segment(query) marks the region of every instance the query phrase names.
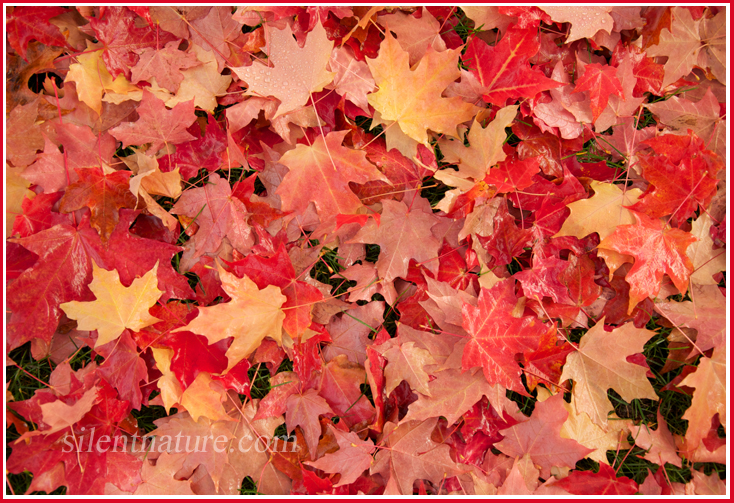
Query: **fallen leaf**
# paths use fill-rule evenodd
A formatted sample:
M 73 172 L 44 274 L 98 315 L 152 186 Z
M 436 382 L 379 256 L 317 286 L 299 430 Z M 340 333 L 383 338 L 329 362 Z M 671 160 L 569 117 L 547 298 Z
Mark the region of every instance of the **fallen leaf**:
M 127 289 L 121 284 L 117 270 L 107 271 L 92 262 L 92 281 L 88 286 L 97 299 L 89 302 L 73 301 L 61 304 L 60 308 L 72 319 L 76 319 L 79 330 L 97 330 L 99 335 L 95 347 L 101 346 L 118 338 L 125 329 L 139 330 L 160 320 L 149 314 L 149 309 L 156 303 L 162 292 L 157 288 L 158 280 L 157 275 L 158 263 L 142 277 L 135 279 Z
M 603 318 L 583 336 L 576 352 L 568 355 L 561 376 L 561 382 L 570 379 L 574 380 L 572 395 L 576 409 L 579 413 L 586 413 L 595 424 L 605 428 L 608 423 L 608 413 L 614 409 L 607 396 L 607 389 L 614 389 L 627 403 L 636 398 L 657 399 L 657 395 L 647 379 L 645 368 L 627 361 L 628 356 L 642 352 L 644 344 L 655 334 L 650 331 L 636 328 L 632 325 L 626 324 L 609 332 L 603 330 Z

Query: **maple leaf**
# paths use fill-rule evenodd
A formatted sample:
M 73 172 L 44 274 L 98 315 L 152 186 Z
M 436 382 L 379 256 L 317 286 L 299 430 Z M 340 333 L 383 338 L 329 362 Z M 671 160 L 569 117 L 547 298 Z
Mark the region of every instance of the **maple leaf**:
M 221 75 L 217 69 L 215 57 L 217 55 L 196 45 L 192 45 L 190 54 L 194 54 L 200 64 L 181 71 L 183 79 L 174 96 L 166 96 L 161 93 L 157 96 L 164 99 L 166 106 L 170 107 L 193 100 L 195 106 L 210 113 L 214 113 L 214 110 L 217 106 L 217 98 L 225 95 L 233 77 L 227 75 Z
M 151 350 L 157 368 L 162 374 L 157 383 L 166 413 L 170 414 L 170 409 L 180 402 L 183 391 L 180 383 L 170 368 L 173 350 L 166 348 L 158 348 L 152 347 Z
M 365 470 L 369 469 L 373 462 L 372 453 L 375 447 L 371 440 L 362 440 L 353 432 L 342 432 L 332 425 L 328 426 L 335 438 L 339 448 L 336 452 L 328 453 L 315 461 L 308 461 L 303 463 L 328 473 L 340 473 L 340 481 L 333 487 L 337 487 L 353 483 Z
M 213 117 L 209 115 L 204 134 L 201 137 L 177 146 L 175 152 L 171 155 L 167 155 L 159 159 L 160 169 L 166 173 L 178 168 L 183 179 L 188 179 L 197 175 L 200 169 L 204 168 L 211 172 L 218 170 L 223 163 L 224 158 L 223 153 L 227 147 L 227 138 Z M 201 129 L 197 122 L 187 130 L 198 135 Z
M 727 84 L 726 73 L 726 48 L 725 41 L 726 17 L 724 12 L 720 11 L 711 18 L 705 17 L 700 28 L 701 39 L 704 49 L 708 56 L 708 65 L 712 73 L 718 81 L 725 85 Z
M 61 47 L 66 46 L 66 40 L 57 26 L 50 23 L 49 19 L 64 13 L 66 9 L 59 7 L 45 7 L 15 6 L 8 14 L 6 22 L 6 31 L 10 46 L 27 61 L 27 49 L 30 42 L 36 40 L 46 45 L 53 45 Z
M 189 446 L 180 472 L 186 476 L 192 473 L 201 465 L 205 466 L 216 490 L 223 494 L 238 494 L 242 479 L 246 476 L 252 477 L 259 490 L 272 494 L 279 494 L 283 492 L 283 486 L 290 486 L 284 475 L 276 470 L 268 463 L 269 455 L 265 445 L 266 440 L 271 438 L 276 427 L 282 423 L 282 418 L 261 420 L 253 419 L 258 407 L 258 400 L 243 405 L 239 421 L 214 421 L 207 419 L 194 420 L 188 412 L 182 412 L 156 421 L 157 429 L 153 432 L 158 438 L 182 436 L 201 439 L 211 435 L 212 440 L 220 438 L 219 445 L 210 443 L 196 447 Z M 226 439 L 228 445 L 237 446 L 230 450 L 220 451 L 222 437 Z
M 187 325 L 171 332 L 189 331 L 206 336 L 210 345 L 228 337 L 235 338 L 226 353 L 229 363 L 227 371 L 255 351 L 265 337 L 269 337 L 281 344 L 282 326 L 285 315 L 281 308 L 286 299 L 278 287 L 270 285 L 261 290 L 247 276 L 240 278 L 224 270 L 218 263 L 217 266 L 223 289 L 232 298 L 230 302 L 207 307 L 200 307 L 198 316 Z
M 681 160 L 680 164 L 675 165 L 666 158 L 657 156 L 653 157 L 641 156 L 643 175 L 652 185 L 630 209 L 644 213 L 653 218 L 663 217 L 672 214 L 675 221 L 682 221 L 690 217 L 698 207 L 706 208 L 716 192 L 717 179 L 709 173 L 707 164 L 698 154 L 694 154 Z
M 440 34 L 441 24 L 428 10 L 424 10 L 420 18 L 404 12 L 397 12 L 390 14 L 377 16 L 378 22 L 396 35 L 401 47 L 410 54 L 409 64 L 412 68 L 425 54 L 428 47 L 432 47 L 437 53 L 446 50 L 446 45 Z
M 621 118 L 633 116 L 637 113 L 641 104 L 645 101 L 645 97 L 635 97 L 634 90 L 637 79 L 634 73 L 634 68 L 631 60 L 622 60 L 617 67 L 617 77 L 623 91 L 623 96 L 610 96 L 608 105 L 602 112 L 595 122 L 594 126 L 597 131 L 602 131 L 613 125 L 617 124 Z
M 610 136 L 601 136 L 611 148 L 611 154 L 613 158 L 618 160 L 624 158 L 630 159 L 630 165 L 636 172 L 640 172 L 638 168 L 632 164 L 632 160 L 637 158 L 637 152 L 645 149 L 647 146 L 644 142 L 653 136 L 655 132 L 653 128 L 649 127 L 641 129 L 636 129 L 633 117 L 620 117 L 612 135 Z
M 143 399 L 140 382 L 147 380 L 148 374 L 145 362 L 139 355 L 137 346 L 127 330 L 124 330 L 118 340 L 113 339 L 109 342 L 100 342 L 101 334 L 94 349 L 105 358 L 105 363 L 99 367 L 98 373 L 117 389 L 120 398 L 129 402 L 132 408 L 139 410 Z
M 716 285 L 693 285 L 691 292 L 692 301 L 677 302 L 673 301 L 666 301 L 655 304 L 655 309 L 677 326 L 693 328 L 697 330 L 696 342 L 694 348 L 695 352 L 703 352 L 715 347 L 724 346 L 726 339 L 725 304 L 726 298 Z
M 333 49 L 329 62 L 330 69 L 334 72 L 333 86 L 335 91 L 340 95 L 350 100 L 363 110 L 369 110 L 369 105 L 367 99 L 367 95 L 375 90 L 375 84 L 366 62 L 357 60 L 352 57 L 350 51 L 344 46 Z
M 525 375 L 528 387 L 531 391 L 536 387 L 538 383 L 553 384 L 560 382 L 560 377 L 563 365 L 565 364 L 567 355 L 573 351 L 573 347 L 563 339 L 559 335 L 555 330 L 548 330 L 542 335 L 538 344 L 538 349 L 524 354 L 524 367 L 527 371 Z
M 502 430 L 504 437 L 495 447 L 509 456 L 520 456 L 529 455 L 535 465 L 540 468 L 540 476 L 545 479 L 550 478 L 552 467 L 574 467 L 577 462 L 592 451 L 573 440 L 560 437 L 561 428 L 568 415 L 563 406 L 563 399 L 561 394 L 557 394 L 542 402 L 538 402 L 530 418 L 508 429 Z
M 477 307 L 465 303 L 462 310 L 464 328 L 471 336 L 464 349 L 462 360 L 462 369 L 466 370 L 476 366 L 482 366 L 487 381 L 491 384 L 500 384 L 523 395 L 527 393 L 520 379 L 522 370 L 515 359 L 516 354 L 537 349 L 540 336 L 549 328 L 532 316 L 516 317 L 511 316 L 517 302 L 514 292 L 514 280 L 508 279 L 497 284 L 490 289 L 481 289 Z
M 302 392 L 294 393 L 287 397 L 286 402 L 286 425 L 290 431 L 299 425 L 303 431 L 305 439 L 309 449 L 312 461 L 316 459 L 316 449 L 321 431 L 321 427 L 318 418 L 319 415 L 325 415 L 329 416 L 333 415 L 333 411 L 324 398 L 318 395 L 315 390 L 311 389 Z
M 521 161 L 513 158 L 500 162 L 496 168 L 488 170 L 487 174 L 483 180 L 487 184 L 494 185 L 497 189 L 498 193 L 510 192 L 527 188 L 533 183 L 532 177 L 539 172 L 539 163 L 537 159 L 533 157 Z
M 386 449 L 379 450 L 369 473 L 381 473 L 387 480 L 384 494 L 413 494 L 413 482 L 417 479 L 428 479 L 438 484 L 448 477 L 460 474 L 462 470 L 450 457 L 448 445 L 438 444 L 431 439 L 431 433 L 437 424 L 438 418 L 434 417 L 423 421 L 410 421 L 397 426 L 392 423 L 388 423 L 383 431 L 390 434 L 384 436 Z
M 64 49 L 53 47 L 48 47 L 38 42 L 31 42 L 28 47 L 26 55 L 22 56 L 11 51 L 6 53 L 6 114 L 12 111 L 16 106 L 26 104 L 35 100 L 39 96 L 30 89 L 29 84 L 32 77 L 40 72 L 54 70 L 54 60 L 62 53 Z
M 373 327 L 376 327 L 382 323 L 386 303 L 379 301 L 374 301 L 361 306 L 354 307 L 333 318 L 328 324 L 327 329 L 332 338 L 332 342 L 323 349 L 324 360 L 329 361 L 341 354 L 347 355 L 348 359 L 356 363 L 363 363 L 366 357 L 366 348 L 370 343 L 369 336 L 373 331 Z
M 30 183 L 20 176 L 21 169 L 11 167 L 6 164 L 5 184 L 6 190 L 6 238 L 16 234 L 14 222 L 17 218 L 22 218 L 25 201 L 33 201 L 29 197 L 34 199 L 34 193 L 28 190 Z
M 313 100 L 312 94 L 320 91 L 334 79 L 334 73 L 326 70 L 334 44 L 326 36 L 326 32 L 319 22 L 309 34 L 303 47 L 299 47 L 289 28 L 281 30 L 271 29 L 267 66 L 258 62 L 246 67 L 233 67 L 232 69 L 237 76 L 248 84 L 246 94 L 265 97 L 273 96 L 281 101 L 274 118 L 294 111 Z
M 655 334 L 650 331 L 636 328 L 628 323 L 608 332 L 603 329 L 603 318 L 583 336 L 576 352 L 567 355 L 560 380 L 574 379 L 572 394 L 576 409 L 587 414 L 595 424 L 604 427 L 608 424 L 607 414 L 614 409 L 607 396 L 607 390 L 612 387 L 627 403 L 636 398 L 657 399 L 657 395 L 645 376 L 646 372 L 644 367 L 627 362 L 627 356 L 642 352 L 644 344 Z
M 99 50 L 81 54 L 76 58 L 78 62 L 70 65 L 65 82 L 75 82 L 79 99 L 101 116 L 103 108 L 103 96 L 107 93 L 128 94 L 136 91 L 140 92 L 138 88 L 134 86 L 121 74 L 114 79 L 103 61 L 103 51 Z
M 428 288 L 426 292 L 429 299 L 418 302 L 431 316 L 439 326 L 447 330 L 458 330 L 462 323 L 462 307 L 465 302 L 476 306 L 476 298 L 468 292 L 454 289 L 447 283 L 436 281 L 430 277 L 426 277 Z
M 47 435 L 61 430 L 67 428 L 77 422 L 90 411 L 93 405 L 99 400 L 98 395 L 98 388 L 93 387 L 88 390 L 72 404 L 67 403 L 61 400 L 56 400 L 49 403 L 45 403 L 40 405 L 43 421 L 50 429 L 42 431 Z
M 475 37 L 471 38 L 462 59 L 487 90 L 483 96 L 484 100 L 498 106 L 504 106 L 508 99 L 515 99 L 523 97 L 531 98 L 541 91 L 562 86 L 563 84 L 550 79 L 538 71 L 531 68 L 528 60 L 538 52 L 540 46 L 536 30 L 510 28 L 497 45 L 491 47 L 485 42 Z
M 203 186 L 187 190 L 183 193 L 171 210 L 173 214 L 184 215 L 194 219 L 199 227 L 191 242 L 186 253 L 185 263 L 193 263 L 199 257 L 206 253 L 216 252 L 220 245 L 222 240 L 226 235 L 234 247 L 243 252 L 248 252 L 253 243 L 254 238 L 250 227 L 247 222 L 247 212 L 243 202 L 232 195 L 232 190 L 227 180 L 222 178 L 217 173 L 211 173 L 208 178 L 208 183 Z
M 223 6 L 211 6 L 204 15 L 192 20 L 190 25 L 191 39 L 195 44 L 212 50 L 216 56 L 218 73 L 222 72 L 226 63 L 230 66 L 239 62 L 242 56 L 233 47 L 239 46 L 238 42 L 243 35 L 241 23 L 233 18 L 231 10 Z
M 585 65 L 584 73 L 576 80 L 576 86 L 573 92 L 575 93 L 589 91 L 593 119 L 595 122 L 607 106 L 610 96 L 614 94 L 624 99 L 623 89 L 617 76 L 617 69 L 611 66 L 594 63 Z
M 282 326 L 293 339 L 298 339 L 311 324 L 313 306 L 324 297 L 319 290 L 296 278 L 296 272 L 283 245 L 277 251 L 272 257 L 266 258 L 251 254 L 239 261 L 230 264 L 235 274 L 250 277 L 261 289 L 273 284 L 279 287 L 287 299 L 283 306 L 286 316 Z
M 56 204 L 63 194 L 63 192 L 55 192 L 48 194 L 37 194 L 33 199 L 23 198 L 21 206 L 21 211 L 15 218 L 12 228 L 11 235 L 19 235 L 22 237 L 27 237 L 58 224 L 69 224 L 69 217 L 52 211 L 53 206 Z
M 180 51 L 178 48 L 180 44 L 178 40 L 166 43 L 164 48 L 157 48 L 147 47 L 140 50 L 138 63 L 132 69 L 131 82 L 135 84 L 141 81 L 149 81 L 154 78 L 159 85 L 174 93 L 178 90 L 180 84 L 185 78 L 181 71 L 201 64 L 194 53 Z
M 196 120 L 193 100 L 178 104 L 170 110 L 167 110 L 163 102 L 148 91 L 144 89 L 142 99 L 137 109 L 140 119 L 134 122 L 126 122 L 109 130 L 110 134 L 123 143 L 123 146 L 150 144 L 149 150 L 153 153 L 158 152 L 164 145 L 168 155 L 173 154 L 169 145 L 184 143 L 196 139 L 185 130 Z
M 666 87 L 680 78 L 689 74 L 698 61 L 698 56 L 702 47 L 699 27 L 701 20 L 694 20 L 690 10 L 683 8 L 675 7 L 670 10 L 672 20 L 669 29 L 665 28 L 661 31 L 658 44 L 654 45 L 646 50 L 649 57 L 664 56 L 669 57 L 664 67 L 665 75 L 660 88 Z
M 533 494 L 539 484 L 539 472 L 533 465 L 532 459 L 529 454 L 525 454 L 521 458 L 516 457 L 512 467 L 504 482 L 497 492 L 498 495 L 528 495 Z
M 180 403 L 189 413 L 194 421 L 198 421 L 199 417 L 205 417 L 213 421 L 227 421 L 232 420 L 228 414 L 224 407 L 223 402 L 228 400 L 225 388 L 222 384 L 213 380 L 208 372 L 200 372 L 192 384 L 185 389 L 181 395 Z
M 664 274 L 668 274 L 677 288 L 684 293 L 687 289 L 689 277 L 693 269 L 685 250 L 697 239 L 690 234 L 674 228 L 666 228 L 664 222 L 652 219 L 641 213 L 633 212 L 638 222 L 634 225 L 621 225 L 598 245 L 600 249 L 608 249 L 633 256 L 636 261 L 625 277 L 630 286 L 630 300 L 628 312 L 631 312 L 638 303 L 645 298 L 657 294 Z
M 726 156 L 725 139 L 726 121 L 720 115 L 720 109 L 718 100 L 709 89 L 698 102 L 693 102 L 687 99 L 675 96 L 663 102 L 646 104 L 645 106 L 658 117 L 660 122 L 668 126 L 679 134 L 684 134 L 690 129 L 698 136 L 705 140 L 707 148 L 713 151 L 723 158 Z
M 688 483 L 669 482 L 662 467 L 638 486 L 608 468 L 607 452 L 634 448 L 653 463 L 725 463 L 725 315 L 726 291 L 716 282 L 726 275 L 726 10 L 719 7 L 469 7 L 433 6 L 410 10 L 357 7 L 66 7 L 8 7 L 6 182 L 8 407 L 20 440 L 9 443 L 8 473 L 33 475 L 25 490 L 74 494 L 240 494 L 245 477 L 262 494 L 529 494 L 567 496 L 574 493 L 721 494 L 726 483 L 694 469 Z M 622 400 L 656 400 L 656 389 L 691 395 L 685 437 L 660 416 L 651 430 L 611 414 L 610 389 Z M 654 310 L 656 324 L 673 326 L 663 373 L 681 366 L 680 375 L 650 389 L 646 324 Z M 143 456 L 134 439 L 143 433 L 132 412 L 158 405 L 169 414 L 155 421 L 156 451 Z M 80 305 L 115 328 L 111 341 L 64 314 L 66 305 Z M 55 365 L 36 377 L 49 385 L 28 395 L 16 385 L 29 362 L 46 360 Z M 100 274 L 118 275 L 108 307 L 94 307 Z M 176 435 L 213 441 L 193 452 L 172 452 Z M 523 416 L 508 390 L 538 396 L 531 415 Z M 147 277 L 151 298 L 138 304 L 123 297 Z M 614 133 L 596 136 L 596 163 L 582 162 L 593 132 L 611 128 Z M 135 330 L 122 321 L 129 309 L 152 323 Z M 599 472 L 571 469 L 582 455 L 603 465 Z M 580 345 L 566 341 L 555 324 L 580 330 Z M 80 366 L 73 363 L 87 346 L 101 358 Z M 626 184 L 607 160 L 629 171 Z M 113 449 L 93 448 L 100 435 Z M 475 37 L 458 36 L 467 23 Z M 650 115 L 658 125 L 639 128 Z M 283 423 L 289 439 L 274 433 Z M 570 389 L 571 403 L 557 396 Z
M 718 413 L 721 425 L 726 425 L 726 363 L 725 350 L 721 348 L 715 348 L 710 358 L 703 357 L 696 370 L 681 381 L 680 385 L 695 388 L 691 405 L 683 415 L 683 419 L 689 420 L 689 424 L 685 437 L 687 449 L 692 450 L 697 447 L 710 427 L 713 416 Z
M 498 111 L 494 120 L 484 128 L 476 117 L 467 136 L 469 143 L 468 149 L 461 141 L 443 139 L 438 142 L 446 162 L 459 162 L 459 169 L 455 175 L 464 178 L 473 178 L 477 180 L 483 179 L 491 167 L 504 160 L 506 155 L 502 148 L 506 139 L 505 128 L 511 124 L 517 113 L 518 106 L 508 106 Z
M 63 147 L 66 157 L 67 168 L 71 171 L 75 171 L 80 168 L 92 168 L 111 163 L 117 147 L 115 140 L 111 135 L 105 132 L 95 134 L 89 126 L 69 123 L 59 123 L 55 125 L 55 130 L 57 139 Z
M 632 480 L 626 477 L 618 477 L 614 469 L 606 464 L 601 464 L 598 472 L 576 470 L 568 476 L 553 484 L 573 494 L 616 495 L 632 495 L 638 493 L 638 485 Z
M 416 67 L 411 69 L 409 62 L 409 54 L 400 47 L 399 43 L 388 30 L 377 59 L 367 59 L 367 63 L 378 87 L 378 91 L 367 96 L 368 102 L 380 113 L 382 121 L 393 121 L 397 123 L 402 132 L 417 142 L 428 145 L 427 130 L 457 137 L 456 125 L 472 118 L 477 108 L 458 97 L 444 98 L 440 95 L 447 86 L 459 77 L 459 71 L 456 64 L 459 56 L 458 50 L 449 50 L 439 53 L 430 48 Z M 404 92 L 405 88 L 413 90 L 407 97 Z
M 311 146 L 297 145 L 295 149 L 287 152 L 278 161 L 290 169 L 283 179 L 276 192 L 281 197 L 283 210 L 303 212 L 312 200 L 324 221 L 329 216 L 339 214 L 352 214 L 362 207 L 362 203 L 349 187 L 349 182 L 363 183 L 373 180 L 388 180 L 366 158 L 365 152 L 344 147 L 342 143 L 347 131 L 329 133 L 324 137 L 319 135 Z
M 436 259 L 440 245 L 439 240 L 434 237 L 430 230 L 439 222 L 436 216 L 421 203 L 426 201 L 419 198 L 410 208 L 403 202 L 388 200 L 383 200 L 383 207 L 379 227 L 374 220 L 370 220 L 354 237 L 350 242 L 379 244 L 380 252 L 376 265 L 380 277 L 386 282 L 390 282 L 396 278 L 407 276 L 409 263 L 411 259 L 421 262 L 426 262 L 425 266 L 430 270 L 437 271 L 438 262 L 430 259 Z
M 147 47 L 158 47 L 176 39 L 172 34 L 161 30 L 159 26 L 146 23 L 142 26 L 136 26 L 137 14 L 131 11 L 128 7 L 120 6 L 112 6 L 106 8 L 100 16 L 92 18 L 90 24 L 97 38 L 104 46 L 103 59 L 107 68 L 115 78 L 121 74 L 129 78 L 133 67 L 140 61 L 137 52 Z
M 391 343 L 392 340 L 374 348 L 388 361 L 384 371 L 386 379 L 385 391 L 388 395 L 404 380 L 415 390 L 424 395 L 431 396 L 431 392 L 428 386 L 429 376 L 422 367 L 436 363 L 430 353 L 424 349 L 415 347 L 415 343 L 411 342 L 401 344 Z
M 457 369 L 447 369 L 434 373 L 435 379 L 428 383 L 428 393 L 424 393 L 418 396 L 418 400 L 409 405 L 408 412 L 403 421 L 424 420 L 440 415 L 446 417 L 449 424 L 453 424 L 476 403 L 480 401 L 482 396 L 492 396 L 496 391 L 497 385 L 491 386 L 478 368 L 464 373 Z
M 30 268 L 25 271 L 7 287 L 8 308 L 13 314 L 8 325 L 8 341 L 11 347 L 16 347 L 37 337 L 50 342 L 56 329 L 62 312 L 59 305 L 65 302 L 76 300 L 81 301 L 91 300 L 92 294 L 87 285 L 92 279 L 92 260 L 103 263 L 104 252 L 98 234 L 90 228 L 86 217 L 76 228 L 66 224 L 60 224 L 27 237 L 13 240 L 38 256 L 38 261 Z
M 156 302 L 162 293 L 157 287 L 158 281 L 158 263 L 143 276 L 134 280 L 128 288 L 121 285 L 117 270 L 107 271 L 92 262 L 92 281 L 88 286 L 97 299 L 89 302 L 73 301 L 61 304 L 60 308 L 72 319 L 76 320 L 80 330 L 97 330 L 99 335 L 95 347 L 101 346 L 118 338 L 126 328 L 139 330 L 154 323 L 159 320 L 147 312 Z
M 158 276 L 158 287 L 163 293 L 160 302 L 167 302 L 170 298 L 187 299 L 192 297 L 193 293 L 185 277 L 177 272 L 171 264 L 171 260 L 175 254 L 181 251 L 180 247 L 151 239 L 146 239 L 135 235 L 129 232 L 130 226 L 138 215 L 137 211 L 122 209 L 120 213 L 120 221 L 110 237 L 107 247 L 107 262 L 119 272 L 121 284 L 128 287 L 134 279 L 143 275 L 153 267 L 155 263 L 159 263 Z
M 60 211 L 66 213 L 87 207 L 91 210 L 91 225 L 99 231 L 102 241 L 106 243 L 117 224 L 119 220 L 119 209 L 125 207 L 135 207 L 135 201 L 129 190 L 129 180 L 131 173 L 126 171 L 116 171 L 110 174 L 105 174 L 101 168 L 77 169 L 78 181 L 68 187 L 60 202 Z
M 523 253 L 525 247 L 529 246 L 532 242 L 532 236 L 531 231 L 517 226 L 515 219 L 509 212 L 506 200 L 501 200 L 497 211 L 493 217 L 492 221 L 493 227 L 492 231 L 487 238 L 481 236 L 477 239 L 494 259 L 492 265 L 498 266 L 508 264 L 512 262 L 513 258 Z

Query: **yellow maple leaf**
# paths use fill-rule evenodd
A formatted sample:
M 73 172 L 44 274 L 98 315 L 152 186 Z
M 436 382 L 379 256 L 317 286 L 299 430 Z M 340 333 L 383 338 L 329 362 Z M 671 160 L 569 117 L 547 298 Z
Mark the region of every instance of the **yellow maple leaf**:
M 230 75 L 221 75 L 217 68 L 217 63 L 213 51 L 208 51 L 194 44 L 190 50 L 196 54 L 197 58 L 202 64 L 189 69 L 181 70 L 184 78 L 176 95 L 164 100 L 167 107 L 171 108 L 177 104 L 194 99 L 195 106 L 212 114 L 217 105 L 216 97 L 225 95 L 232 79 Z
M 65 81 L 72 81 L 76 83 L 76 88 L 79 99 L 100 115 L 102 107 L 102 98 L 107 92 L 117 95 L 125 95 L 141 90 L 133 85 L 121 74 L 114 80 L 107 69 L 102 58 L 103 50 L 99 50 L 80 54 L 76 58 L 78 62 L 70 65 Z
M 460 50 L 450 50 L 436 53 L 431 47 L 415 68 L 411 69 L 409 65 L 409 54 L 401 48 L 388 29 L 377 59 L 366 59 L 379 90 L 368 95 L 368 101 L 381 115 L 382 121 L 395 121 L 406 135 L 423 144 L 428 144 L 427 129 L 440 133 L 458 137 L 456 125 L 470 119 L 478 112 L 477 107 L 464 101 L 459 97 L 443 98 L 441 94 L 449 84 L 455 81 L 461 75 L 457 65 Z
M 466 148 L 462 141 L 445 138 L 439 141 L 439 145 L 444 156 L 446 162 L 459 162 L 459 171 L 452 174 L 461 178 L 472 178 L 476 180 L 481 180 L 486 176 L 488 169 L 506 158 L 503 148 L 507 135 L 505 128 L 512 124 L 518 109 L 517 104 L 503 108 L 498 111 L 494 120 L 485 127 L 482 126 L 479 115 L 477 116 L 467 136 L 470 146 Z M 437 178 L 441 172 L 436 173 Z
M 89 286 L 97 300 L 88 302 L 72 301 L 59 305 L 69 318 L 77 320 L 78 330 L 98 330 L 98 337 L 95 347 L 99 347 L 118 338 L 125 329 L 139 330 L 161 320 L 149 315 L 149 310 L 157 301 L 163 292 L 157 288 L 158 281 L 157 274 L 158 263 L 141 278 L 136 278 L 129 287 L 122 286 L 117 270 L 107 271 L 99 267 L 93 261 L 93 279 Z
M 261 343 L 265 337 L 270 337 L 280 345 L 282 341 L 282 327 L 285 315 L 281 307 L 286 300 L 279 287 L 269 285 L 260 291 L 256 284 L 246 276 L 241 279 L 225 270 L 217 263 L 218 269 L 223 288 L 232 299 L 230 302 L 207 307 L 199 307 L 199 315 L 186 326 L 177 329 L 172 332 L 187 331 L 206 336 L 210 345 L 228 337 L 234 337 L 233 341 L 226 353 L 229 362 L 227 371 L 244 358 L 248 357 Z
M 233 421 L 234 419 L 227 414 L 222 401 L 226 399 L 226 390 L 220 382 L 213 381 L 209 373 L 205 372 L 200 372 L 194 381 L 182 394 L 180 403 L 189 413 L 194 421 L 198 421 L 199 417 L 203 416 L 213 421 Z
M 568 204 L 571 213 L 564 223 L 562 229 L 553 237 L 568 236 L 575 236 L 581 239 L 596 231 L 602 240 L 608 236 L 620 225 L 631 225 L 636 223 L 633 213 L 625 207 L 636 203 L 642 192 L 638 189 L 629 189 L 623 190 L 616 184 L 591 180 L 591 187 L 595 194 L 590 198 L 577 201 Z

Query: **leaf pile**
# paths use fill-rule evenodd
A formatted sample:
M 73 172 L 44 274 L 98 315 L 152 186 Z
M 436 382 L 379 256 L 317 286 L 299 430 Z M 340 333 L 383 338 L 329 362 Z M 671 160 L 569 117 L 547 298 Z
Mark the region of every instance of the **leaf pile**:
M 451 494 L 504 495 L 633 494 L 722 494 L 721 468 L 726 458 L 726 9 L 722 7 L 222 7 L 23 7 L 7 8 L 6 161 L 6 242 L 9 481 L 28 480 L 21 491 L 76 494 Z M 210 445 L 190 450 L 192 439 L 212 439 Z

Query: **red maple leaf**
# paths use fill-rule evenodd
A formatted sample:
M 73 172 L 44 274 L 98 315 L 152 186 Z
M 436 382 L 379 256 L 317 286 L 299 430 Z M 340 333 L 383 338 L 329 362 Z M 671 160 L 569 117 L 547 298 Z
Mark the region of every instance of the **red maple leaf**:
M 537 53 L 540 47 L 537 30 L 510 28 L 496 46 L 491 47 L 485 42 L 476 37 L 470 39 L 462 59 L 483 86 L 488 89 L 483 96 L 484 100 L 498 106 L 504 106 L 508 99 L 530 98 L 542 91 L 562 86 L 563 84 L 552 80 L 530 66 L 529 59 Z
M 135 198 L 129 189 L 130 171 L 117 171 L 107 175 L 99 168 L 77 169 L 79 181 L 69 186 L 60 202 L 60 210 L 66 213 L 87 207 L 91 210 L 91 224 L 100 234 L 102 241 L 106 243 L 119 220 L 118 210 L 123 207 L 132 208 L 137 204 Z
M 514 292 L 514 280 L 508 279 L 497 284 L 489 290 L 483 289 L 479 296 L 477 308 L 465 303 L 462 310 L 464 328 L 472 338 L 466 343 L 462 359 L 462 369 L 467 370 L 476 366 L 481 366 L 488 381 L 492 384 L 500 384 L 521 394 L 527 394 L 520 378 L 522 371 L 515 357 L 516 354 L 536 350 L 541 336 L 546 332 L 548 327 L 532 316 L 514 317 L 511 314 L 517 302 Z
M 576 86 L 573 92 L 576 93 L 585 91 L 589 92 L 591 106 L 594 122 L 599 117 L 606 107 L 610 96 L 614 94 L 624 99 L 623 89 L 616 75 L 617 68 L 611 66 L 595 63 L 585 65 L 584 73 L 576 80 Z
M 60 304 L 71 301 L 91 301 L 94 297 L 87 285 L 92 281 L 92 259 L 99 264 L 104 264 L 102 245 L 98 234 L 89 225 L 88 219 L 84 218 L 77 227 L 61 224 L 15 241 L 37 255 L 38 259 L 34 266 L 22 273 L 7 289 L 8 307 L 12 314 L 8 327 L 8 342 L 11 347 L 16 347 L 35 338 L 50 341 L 57 327 L 61 315 Z
M 628 312 L 632 311 L 637 304 L 645 298 L 657 294 L 664 274 L 668 274 L 677 288 L 684 293 L 688 288 L 688 279 L 694 268 L 685 251 L 697 239 L 690 234 L 675 228 L 667 228 L 663 221 L 650 218 L 644 214 L 634 212 L 638 224 L 618 226 L 614 232 L 599 244 L 599 248 L 605 248 L 633 256 L 636 261 L 625 277 L 630 286 Z
M 121 74 L 129 79 L 131 75 L 131 70 L 137 63 L 139 59 L 138 52 L 145 48 L 162 48 L 168 43 L 176 40 L 175 36 L 161 29 L 159 24 L 137 26 L 136 21 L 139 16 L 127 7 L 121 6 L 111 6 L 105 8 L 99 17 L 92 17 L 90 24 L 98 40 L 104 44 L 103 58 L 109 71 L 113 78 Z
M 183 143 L 196 139 L 186 130 L 196 119 L 194 112 L 194 100 L 177 104 L 170 111 L 166 108 L 163 102 L 148 91 L 144 90 L 141 102 L 137 109 L 140 119 L 134 122 L 126 122 L 110 130 L 110 134 L 123 143 L 124 148 L 131 145 L 140 146 L 150 143 L 150 152 L 156 152 L 165 146 L 168 154 L 172 152 L 171 145 Z
M 66 9 L 58 6 L 50 7 L 17 6 L 8 12 L 6 23 L 6 32 L 10 46 L 27 61 L 26 54 L 27 46 L 32 40 L 36 40 L 46 45 L 53 45 L 61 47 L 66 46 L 66 40 L 57 26 L 50 23 L 49 19 L 64 13 Z

